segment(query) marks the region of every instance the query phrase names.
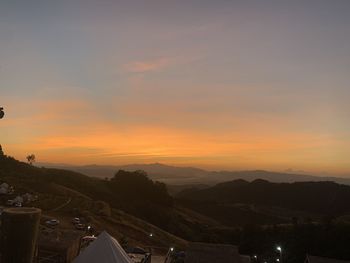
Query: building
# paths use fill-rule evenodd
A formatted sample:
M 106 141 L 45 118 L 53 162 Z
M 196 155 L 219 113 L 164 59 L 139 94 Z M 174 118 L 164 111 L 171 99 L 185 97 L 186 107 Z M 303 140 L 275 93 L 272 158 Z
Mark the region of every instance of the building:
M 330 258 L 322 257 L 317 256 L 307 255 L 305 260 L 304 263 L 350 263 L 350 260 L 342 260 Z
M 248 255 L 240 255 L 241 261 L 241 263 L 251 263 L 251 257 Z
M 71 263 L 75 257 L 76 258 L 79 253 L 80 247 L 80 242 L 82 237 L 82 233 L 78 231 L 69 231 L 53 230 L 51 231 L 41 231 L 38 239 L 37 260 L 38 263 Z
M 241 263 L 243 262 L 240 255 L 238 251 L 238 247 L 237 246 L 221 244 L 216 244 L 200 243 L 194 242 L 196 243 L 191 243 L 186 251 L 185 259 L 184 262 L 187 263 L 214 263 L 212 262 L 219 263 Z

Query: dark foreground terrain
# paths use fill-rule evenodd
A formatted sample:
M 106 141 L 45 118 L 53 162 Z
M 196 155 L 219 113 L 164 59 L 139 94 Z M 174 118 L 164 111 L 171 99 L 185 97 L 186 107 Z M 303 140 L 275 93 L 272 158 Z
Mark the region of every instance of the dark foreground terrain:
M 182 191 L 173 198 L 168 192 L 165 184 L 150 180 L 145 172 L 139 171 L 134 172 L 118 171 L 113 178 L 107 180 L 89 177 L 79 173 L 60 169 L 40 168 L 18 161 L 11 157 L 0 155 L 0 183 L 5 182 L 16 189 L 12 196 L 1 195 L 1 201 L 4 205 L 8 199 L 13 198 L 18 194 L 31 193 L 38 196 L 37 200 L 26 205 L 42 208 L 45 217 L 60 218 L 62 227 L 69 229 L 71 217 L 84 215 L 97 230 L 107 230 L 120 240 L 126 240 L 131 244 L 164 248 L 175 246 L 181 249 L 187 247 L 187 241 L 197 241 L 219 243 L 229 243 L 239 245 L 241 253 L 251 255 L 258 254 L 260 262 L 276 260 L 276 244 L 283 246 L 285 262 L 301 262 L 306 253 L 350 260 L 350 187 L 329 182 L 270 183 L 264 180 L 257 180 L 250 182 L 239 180 L 223 183 L 210 187 L 189 188 Z

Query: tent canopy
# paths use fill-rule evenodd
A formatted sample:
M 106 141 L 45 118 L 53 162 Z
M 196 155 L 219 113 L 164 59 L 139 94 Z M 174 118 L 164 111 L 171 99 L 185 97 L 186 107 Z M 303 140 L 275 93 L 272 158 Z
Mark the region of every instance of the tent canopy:
M 72 263 L 132 263 L 132 261 L 127 254 L 120 245 L 117 240 L 104 231 L 99 235 L 97 239 L 90 244 L 85 250 L 84 249 Z

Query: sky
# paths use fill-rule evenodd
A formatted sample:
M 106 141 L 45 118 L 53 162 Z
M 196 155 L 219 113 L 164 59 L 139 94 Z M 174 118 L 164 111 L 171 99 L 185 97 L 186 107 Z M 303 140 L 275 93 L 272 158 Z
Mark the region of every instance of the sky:
M 4 107 L 6 115 L 0 122 L 0 142 L 7 154 L 24 161 L 26 154 L 34 153 L 40 162 L 79 164 L 118 164 L 158 162 L 182 166 L 194 166 L 210 169 L 258 169 L 300 171 L 311 173 L 350 176 L 350 89 L 349 85 L 350 67 L 350 1 L 346 0 L 239 0 L 197 0 L 147 0 L 110 1 L 104 0 L 36 1 L 0 0 L 0 106 Z

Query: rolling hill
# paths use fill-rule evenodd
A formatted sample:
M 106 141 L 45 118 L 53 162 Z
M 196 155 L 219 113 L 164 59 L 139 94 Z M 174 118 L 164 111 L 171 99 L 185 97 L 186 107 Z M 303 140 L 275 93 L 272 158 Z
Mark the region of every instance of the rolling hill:
M 198 212 L 213 218 L 225 224 L 230 225 L 241 217 L 240 223 L 248 222 L 264 224 L 291 222 L 291 219 L 297 217 L 305 219 L 310 219 L 318 221 L 327 216 L 336 217 L 342 216 L 350 214 L 350 186 L 337 184 L 333 182 L 306 182 L 284 183 L 272 183 L 265 180 L 259 179 L 249 182 L 241 179 L 218 184 L 205 189 L 186 189 L 176 195 L 182 204 Z M 237 211 L 245 211 L 245 214 L 239 213 Z M 264 213 L 265 217 L 261 217 Z

